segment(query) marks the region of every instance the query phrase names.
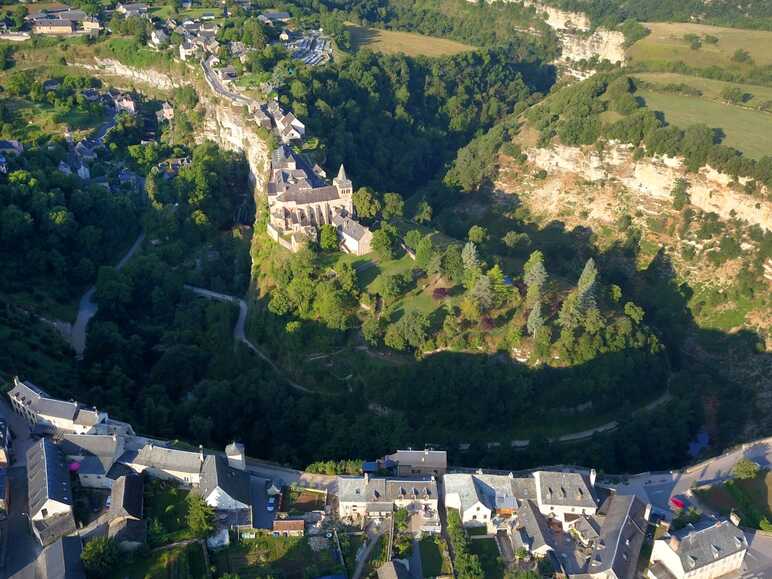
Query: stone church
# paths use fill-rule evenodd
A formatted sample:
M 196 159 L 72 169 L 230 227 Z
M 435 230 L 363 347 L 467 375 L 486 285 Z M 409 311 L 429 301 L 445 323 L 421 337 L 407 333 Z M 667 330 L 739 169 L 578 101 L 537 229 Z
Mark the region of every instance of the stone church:
M 326 224 L 335 225 L 344 247 L 349 252 L 361 255 L 370 251 L 370 239 L 372 235 L 367 228 L 355 222 L 352 197 L 353 193 L 352 182 L 347 178 L 343 164 L 331 185 L 327 182 L 324 170 L 317 165 L 311 166 L 303 156 L 295 154 L 287 145 L 281 145 L 272 155 L 270 179 L 268 185 L 268 200 L 270 216 L 268 231 L 271 237 L 289 249 L 295 252 L 306 239 L 316 240 L 319 227 Z M 358 227 L 351 227 L 352 220 Z

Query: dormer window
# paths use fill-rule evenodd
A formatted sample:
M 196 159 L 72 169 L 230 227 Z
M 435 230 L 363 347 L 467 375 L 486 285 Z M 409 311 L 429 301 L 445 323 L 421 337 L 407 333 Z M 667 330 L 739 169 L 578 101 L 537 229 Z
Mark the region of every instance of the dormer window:
M 695 557 L 691 555 L 688 558 L 690 568 L 695 568 L 697 561 L 696 557 Z
M 714 558 L 717 559 L 720 555 L 720 548 L 716 545 L 711 545 L 711 552 Z
M 566 490 L 562 487 L 560 489 L 561 496 L 564 500 L 565 499 L 567 498 L 567 494 Z

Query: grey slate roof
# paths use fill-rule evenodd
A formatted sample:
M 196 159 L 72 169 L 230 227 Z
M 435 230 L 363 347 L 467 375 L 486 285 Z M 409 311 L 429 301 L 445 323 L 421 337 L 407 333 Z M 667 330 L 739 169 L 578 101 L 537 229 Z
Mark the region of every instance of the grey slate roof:
M 445 494 L 458 494 L 461 502 L 461 510 L 465 511 L 479 501 L 491 510 L 506 508 L 511 509 L 517 508 L 518 503 L 525 500 L 535 500 L 537 497 L 534 479 L 530 477 L 520 478 L 503 475 L 473 474 L 450 474 L 444 476 Z
M 152 467 L 164 470 L 169 470 L 194 474 L 199 474 L 201 467 L 201 462 L 199 453 L 174 449 L 148 444 L 143 447 L 138 451 L 126 451 L 119 459 L 120 462 L 128 464 L 136 464 L 148 467 Z
M 9 428 L 7 423 L 4 419 L 0 419 L 0 448 L 6 449 L 9 445 L 10 440 L 9 439 Z
M 578 473 L 550 471 L 537 471 L 533 474 L 537 482 L 540 500 L 542 504 L 566 507 L 589 508 L 597 507 L 596 499 L 592 488 L 586 475 Z
M 80 435 L 68 434 L 63 436 L 60 445 L 62 450 L 66 456 L 82 456 L 86 457 L 81 463 L 81 469 L 82 473 L 84 466 L 89 467 L 95 466 L 99 469 L 93 474 L 104 474 L 112 467 L 123 447 L 121 438 L 110 435 Z
M 726 519 L 715 520 L 711 519 L 704 519 L 695 525 L 690 525 L 672 534 L 680 543 L 676 552 L 686 572 L 691 572 L 715 561 L 734 554 L 747 548 L 747 541 L 743 532 L 730 521 Z
M 517 512 L 517 525 L 513 532 L 513 541 L 517 547 L 523 546 L 530 551 L 536 550 L 546 546 L 553 547 L 552 534 L 545 519 L 534 502 L 530 500 L 525 500 L 521 504 Z
M 29 509 L 32 516 L 36 515 L 49 499 L 57 501 L 67 505 L 72 505 L 72 496 L 68 472 L 62 452 L 50 439 L 44 438 L 29 448 L 27 454 L 27 468 Z
M 347 502 L 390 503 L 396 500 L 434 500 L 438 498 L 436 481 L 429 477 L 370 478 L 366 482 L 364 477 L 338 476 L 338 494 L 340 502 Z
M 398 450 L 394 453 L 384 457 L 402 465 L 416 466 L 441 470 L 447 470 L 447 451 L 425 450 Z M 343 165 L 341 165 L 337 179 L 347 180 Z
M 343 233 L 347 236 L 358 241 L 364 238 L 370 232 L 368 228 L 362 225 L 352 218 L 339 212 L 335 212 L 332 218 L 332 223 Z M 433 468 L 427 465 L 425 466 L 418 463 L 417 466 L 422 466 L 425 468 Z M 446 467 L 434 467 L 438 470 L 444 470 Z
M 82 545 L 80 536 L 73 536 L 69 537 L 63 537 L 46 547 L 39 556 L 38 562 L 41 575 L 47 579 L 86 579 L 85 571 L 81 559 Z
M 142 477 L 136 474 L 132 474 L 125 476 L 121 476 L 114 482 L 111 492 L 111 497 L 110 516 L 114 518 L 123 517 L 131 517 L 135 519 L 143 519 L 143 492 L 144 486 Z
M 612 571 L 617 579 L 631 579 L 635 577 L 638 559 L 648 523 L 645 518 L 646 505 L 634 495 L 611 495 L 601 507 L 601 524 L 598 538 L 594 546 L 589 568 L 590 573 L 599 573 L 605 571 Z
M 13 388 L 8 392 L 8 396 L 25 406 L 35 413 L 58 418 L 70 420 L 80 425 L 91 426 L 99 423 L 99 414 L 93 409 L 82 407 L 76 402 L 66 401 L 53 398 L 43 390 L 30 382 L 15 380 Z
M 219 455 L 208 455 L 202 468 L 200 484 L 201 494 L 205 499 L 219 487 L 230 497 L 248 506 L 251 504 L 250 475 L 246 472 L 229 466 L 226 459 Z
M 145 543 L 147 535 L 147 522 L 144 520 L 137 520 L 129 518 L 121 518 L 110 521 L 108 528 L 108 537 L 114 538 L 119 543 L 124 542 Z
M 44 546 L 48 545 L 59 539 L 76 531 L 76 524 L 72 512 L 60 514 L 43 520 L 38 519 L 33 521 L 34 528 Z

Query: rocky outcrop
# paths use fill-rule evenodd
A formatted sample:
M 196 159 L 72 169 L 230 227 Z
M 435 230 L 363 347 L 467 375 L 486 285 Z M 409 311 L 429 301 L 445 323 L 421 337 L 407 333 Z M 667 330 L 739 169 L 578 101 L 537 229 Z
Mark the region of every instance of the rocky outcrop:
M 725 220 L 736 218 L 751 224 L 756 224 L 768 231 L 772 230 L 772 203 L 739 191 L 731 185 L 732 178 L 708 166 L 703 167 L 696 173 L 688 173 L 681 159 L 664 156 L 634 160 L 631 146 L 612 143 L 605 149 L 602 156 L 593 149 L 559 145 L 554 145 L 548 148 L 531 148 L 526 151 L 530 162 L 551 174 L 573 174 L 584 180 L 595 183 L 612 179 L 618 181 L 630 191 L 645 197 L 670 203 L 672 199 L 671 193 L 678 178 L 685 178 L 689 183 L 689 195 L 691 204 L 705 212 L 713 212 Z
M 607 60 L 613 63 L 621 63 L 625 62 L 624 37 L 622 33 L 601 28 L 593 29 L 589 18 L 584 13 L 564 11 L 534 0 L 485 0 L 489 3 L 500 1 L 521 3 L 526 6 L 533 7 L 543 16 L 545 21 L 557 34 L 561 44 L 562 52 L 558 63 L 567 64 L 583 60 L 588 60 L 595 56 L 600 60 Z M 586 71 L 581 71 L 577 76 L 589 76 Z
M 621 63 L 625 62 L 624 35 L 620 32 L 598 28 L 590 34 L 568 30 L 564 31 L 558 31 L 562 51 L 560 60 L 564 62 L 587 60 L 597 56 L 599 60 L 607 60 L 613 63 Z
M 262 194 L 266 189 L 271 152 L 268 145 L 259 132 L 256 122 L 247 116 L 244 111 L 224 103 L 217 98 L 202 99 L 207 111 L 203 128 L 196 137 L 198 141 L 209 140 L 217 143 L 223 148 L 230 150 L 243 151 L 250 166 L 250 178 L 257 194 Z
M 183 79 L 176 78 L 171 75 L 151 69 L 140 69 L 128 66 L 114 59 L 104 59 L 96 58 L 94 63 L 68 63 L 93 72 L 98 75 L 103 75 L 119 77 L 132 82 L 144 83 L 160 90 L 169 90 L 191 84 Z

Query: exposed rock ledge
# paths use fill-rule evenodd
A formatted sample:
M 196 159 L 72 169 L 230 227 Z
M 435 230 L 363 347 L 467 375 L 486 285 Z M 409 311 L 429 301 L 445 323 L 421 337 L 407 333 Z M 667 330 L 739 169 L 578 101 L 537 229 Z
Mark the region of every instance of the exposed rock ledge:
M 147 83 L 155 88 L 162 90 L 169 90 L 184 86 L 191 83 L 182 80 L 173 78 L 171 75 L 151 69 L 139 69 L 128 66 L 114 59 L 102 59 L 96 58 L 94 63 L 70 63 L 82 68 L 89 70 L 99 75 L 117 76 L 133 82 Z
M 735 217 L 751 224 L 757 224 L 766 230 L 772 230 L 772 203 L 738 191 L 730 186 L 731 176 L 721 173 L 709 166 L 704 166 L 696 173 L 687 173 L 681 159 L 663 156 L 633 160 L 631 146 L 611 143 L 601 156 L 594 149 L 559 145 L 554 145 L 548 148 L 531 148 L 526 151 L 530 162 L 551 174 L 575 174 L 588 181 L 594 182 L 615 179 L 635 193 L 662 201 L 670 201 L 676 178 L 686 178 L 690 184 L 689 193 L 691 204 L 706 212 L 713 212 L 727 220 Z

